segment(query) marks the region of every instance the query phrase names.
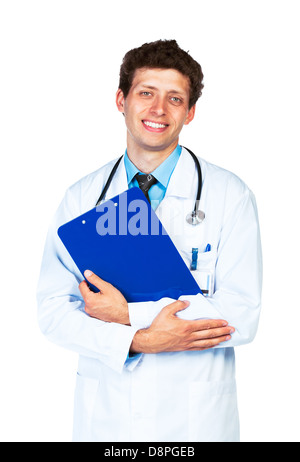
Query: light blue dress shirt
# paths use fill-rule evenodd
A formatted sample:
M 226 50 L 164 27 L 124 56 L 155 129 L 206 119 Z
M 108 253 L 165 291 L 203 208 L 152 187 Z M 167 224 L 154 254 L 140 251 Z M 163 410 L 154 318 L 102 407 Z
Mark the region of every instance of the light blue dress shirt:
M 156 178 L 158 182 L 151 187 L 148 194 L 153 208 L 156 209 L 164 197 L 172 174 L 181 154 L 182 148 L 179 144 L 175 149 L 162 164 L 159 165 L 151 174 Z M 141 173 L 135 165 L 131 161 L 129 158 L 126 150 L 124 158 L 124 162 L 127 175 L 128 187 L 130 188 L 139 186 L 135 176 L 137 173 Z

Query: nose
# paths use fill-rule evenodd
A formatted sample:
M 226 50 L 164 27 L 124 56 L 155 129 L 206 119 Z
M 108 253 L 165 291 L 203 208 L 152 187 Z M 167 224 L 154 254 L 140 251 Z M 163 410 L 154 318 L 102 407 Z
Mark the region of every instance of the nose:
M 153 100 L 151 108 L 151 113 L 154 115 L 158 116 L 162 116 L 166 114 L 166 102 L 164 97 L 157 95 Z

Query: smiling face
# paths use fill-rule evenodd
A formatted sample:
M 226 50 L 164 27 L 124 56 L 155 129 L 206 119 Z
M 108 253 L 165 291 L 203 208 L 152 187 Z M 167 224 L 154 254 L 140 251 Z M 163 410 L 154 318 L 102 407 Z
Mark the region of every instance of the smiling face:
M 195 105 L 189 110 L 189 79 L 178 71 L 173 69 L 155 69 L 143 68 L 136 70 L 129 93 L 125 99 L 122 90 L 118 90 L 116 99 L 118 110 L 124 114 L 127 128 L 127 144 L 128 152 L 137 154 L 144 152 L 158 152 L 162 154 L 162 160 L 174 150 L 178 143 L 179 135 L 184 125 L 189 124 L 194 117 L 195 111 Z

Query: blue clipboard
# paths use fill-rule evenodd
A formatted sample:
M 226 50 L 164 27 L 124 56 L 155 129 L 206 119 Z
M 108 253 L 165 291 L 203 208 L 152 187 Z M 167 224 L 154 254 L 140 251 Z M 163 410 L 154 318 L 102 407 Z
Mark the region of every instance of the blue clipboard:
M 139 188 L 134 187 L 107 201 L 80 216 L 61 226 L 57 231 L 60 238 L 82 274 L 87 269 L 91 270 L 101 278 L 115 286 L 124 296 L 128 302 L 156 301 L 164 297 L 176 299 L 183 295 L 194 295 L 202 292 L 187 266 L 143 193 Z M 98 289 L 90 285 L 91 289 L 97 293 Z

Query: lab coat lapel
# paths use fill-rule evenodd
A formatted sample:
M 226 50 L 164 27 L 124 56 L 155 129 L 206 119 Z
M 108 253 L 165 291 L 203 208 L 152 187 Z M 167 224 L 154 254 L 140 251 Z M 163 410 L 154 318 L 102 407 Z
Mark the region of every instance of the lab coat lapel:
M 120 194 L 128 189 L 127 176 L 124 161 L 124 155 L 116 171 L 113 179 L 108 189 L 106 196 L 104 200 L 108 200 Z
M 182 152 L 170 180 L 166 193 L 165 198 L 172 197 L 177 197 L 185 199 L 191 198 L 192 200 L 196 195 L 196 191 L 194 187 L 194 183 L 197 182 L 197 174 L 194 161 L 191 156 L 185 148 L 182 148 Z
M 167 232 L 180 252 L 184 252 L 189 251 L 191 247 L 198 247 L 200 242 L 203 238 L 204 226 L 192 226 L 187 223 L 186 217 L 194 208 L 198 184 L 198 176 L 194 161 L 189 153 L 183 148 L 182 153 L 171 178 L 165 197 L 156 211 L 158 216 Z
M 183 148 L 181 154 L 170 180 L 165 196 L 163 200 L 157 209 L 156 212 L 159 217 L 168 231 L 168 233 L 173 226 L 175 221 L 183 219 L 183 213 L 185 213 L 185 209 L 193 206 L 196 197 L 197 179 L 197 174 L 194 162 L 189 153 Z

